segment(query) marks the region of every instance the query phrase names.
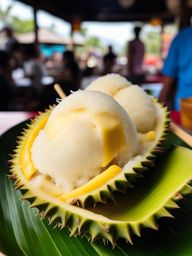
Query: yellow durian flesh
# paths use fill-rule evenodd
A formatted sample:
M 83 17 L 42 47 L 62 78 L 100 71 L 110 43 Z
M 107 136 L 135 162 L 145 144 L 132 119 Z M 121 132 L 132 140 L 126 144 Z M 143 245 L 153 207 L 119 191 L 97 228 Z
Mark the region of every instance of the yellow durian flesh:
M 148 95 L 141 87 L 132 84 L 122 76 L 115 74 L 110 74 L 100 77 L 91 83 L 86 89 L 90 91 L 100 91 L 105 93 L 111 96 L 126 110 L 136 127 L 138 132 L 143 134 L 155 129 L 157 118 L 157 113 L 153 98 Z
M 132 156 L 128 154 L 128 158 L 127 158 L 126 151 L 123 150 L 124 146 L 124 141 L 130 137 L 128 136 L 126 137 L 122 132 L 124 127 L 121 126 L 117 120 L 114 115 L 107 115 L 105 109 L 105 112 L 94 113 L 90 119 L 90 115 L 87 111 L 87 106 L 81 106 L 77 105 L 73 110 L 71 114 L 76 119 L 77 116 L 81 117 L 84 121 L 87 114 L 87 120 L 94 120 L 94 125 L 100 126 L 100 135 L 102 139 L 102 144 L 103 156 L 100 163 L 100 167 L 103 172 L 108 171 L 108 180 L 104 185 L 102 178 L 98 172 L 97 176 L 99 181 L 98 183 L 97 189 L 92 187 L 88 182 L 94 178 L 92 175 L 84 184 L 81 184 L 65 192 L 60 186 L 55 185 L 55 179 L 48 173 L 43 173 L 39 172 L 39 169 L 35 166 L 33 162 L 25 161 L 30 164 L 23 169 L 31 168 L 31 178 L 36 172 L 51 178 L 47 180 L 50 182 L 50 188 L 53 183 L 58 189 L 60 198 L 64 199 L 70 202 L 70 198 L 72 199 L 73 192 L 79 187 L 80 189 L 75 192 L 75 196 L 83 198 L 83 202 L 86 198 L 86 194 L 96 196 L 96 202 L 97 200 L 97 193 L 101 193 L 98 191 L 106 190 L 108 184 L 112 184 L 113 189 L 116 189 L 115 180 L 124 180 L 125 178 L 124 174 L 127 168 L 126 167 L 131 168 L 135 166 L 140 168 L 140 163 L 144 158 L 155 146 L 159 140 L 161 135 L 164 130 L 164 121 L 165 117 L 164 112 L 156 103 L 158 110 L 158 119 L 157 128 L 144 136 L 138 137 L 140 143 L 140 147 L 139 152 L 138 151 L 137 145 L 133 151 Z M 66 125 L 65 121 L 60 127 L 57 123 L 57 119 L 59 123 L 59 118 L 63 118 L 62 115 L 63 115 L 61 105 L 59 105 L 55 112 L 58 114 L 54 117 L 52 114 L 46 119 L 50 121 L 44 121 L 46 134 L 50 139 L 54 138 L 54 133 L 56 137 L 59 133 L 59 130 L 62 129 L 62 125 L 64 126 Z M 29 160 L 31 157 L 31 150 L 33 143 L 30 144 L 30 141 L 34 142 L 37 136 L 37 134 L 41 132 L 43 128 L 40 121 L 39 129 L 38 133 L 37 131 L 38 124 L 35 128 L 36 131 L 33 140 L 25 139 L 29 143 L 26 152 L 29 156 L 28 157 Z M 120 167 L 126 166 L 123 170 L 116 173 L 116 175 L 114 171 L 109 172 L 111 165 L 120 165 Z M 133 159 L 130 164 L 126 164 L 127 162 L 122 161 L 123 158 L 130 159 L 135 155 L 139 153 L 142 155 L 136 160 L 140 159 L 137 165 L 137 161 Z M 133 149 L 135 144 L 129 140 L 129 147 Z M 47 129 L 47 123 L 52 122 L 53 126 Z M 117 154 L 118 150 L 121 151 L 119 157 Z M 114 157 L 113 161 L 110 164 L 110 160 Z M 131 134 L 130 129 L 128 129 L 128 133 Z M 130 168 L 130 175 L 133 172 Z M 65 113 L 69 113 L 68 109 Z M 129 122 L 125 124 L 129 126 Z M 46 180 L 46 188 L 48 184 Z M 81 191 L 78 195 L 77 191 Z M 35 187 L 35 182 L 33 184 Z M 26 158 L 26 156 L 22 159 Z
M 52 182 L 63 194 L 67 194 L 77 188 L 82 188 L 78 191 L 85 193 L 87 189 L 86 185 L 97 176 L 96 187 L 101 186 L 105 183 L 114 178 L 115 174 L 113 174 L 122 169 L 120 167 L 114 168 L 120 162 L 110 164 L 111 161 L 119 156 L 119 158 L 125 158 L 124 162 L 126 162 L 137 153 L 138 147 L 136 131 L 125 111 L 110 97 L 102 93 L 96 92 L 79 92 L 72 95 L 70 100 L 66 103 L 67 98 L 51 112 L 49 117 L 44 118 L 44 121 L 39 122 L 29 136 L 33 138 L 29 140 L 27 138 L 25 144 L 28 146 L 23 149 L 21 165 L 25 175 L 29 180 L 32 178 L 33 187 L 35 184 L 35 176 L 42 175 L 49 178 L 45 181 L 47 186 L 48 182 Z M 75 166 L 75 170 L 78 174 L 80 178 L 83 176 L 82 171 L 87 175 L 82 183 L 78 181 L 69 186 L 71 177 L 74 178 L 76 174 L 74 175 L 62 173 L 63 176 L 59 176 L 57 170 L 57 166 L 50 173 L 51 165 L 50 159 L 55 157 L 57 164 L 60 160 L 61 172 L 64 169 L 69 172 L 73 171 L 70 165 L 70 161 Z M 91 169 L 86 167 L 86 160 L 93 165 L 93 160 L 95 156 L 99 155 L 96 167 L 91 174 Z M 46 163 L 44 171 L 35 160 L 35 156 L 39 157 L 42 164 L 42 157 Z M 45 139 L 49 142 L 42 147 L 40 142 Z M 101 173 L 108 173 L 104 182 Z M 89 191 L 96 189 L 89 184 Z M 76 158 L 69 159 L 73 152 Z M 112 164 L 113 166 L 113 171 L 109 171 Z M 72 143 L 72 151 L 70 151 L 70 143 Z M 28 169 L 34 170 L 27 174 Z M 62 103 L 66 108 L 60 108 Z M 91 103 L 92 109 L 87 108 Z M 129 154 L 122 154 L 125 150 Z M 24 161 L 24 159 L 30 159 L 30 161 Z M 93 105 L 93 95 L 95 102 Z M 74 102 L 70 105 L 70 101 Z M 54 142 L 56 146 L 53 148 Z M 85 102 L 85 95 L 87 99 Z M 89 144 L 91 140 L 92 145 Z M 63 159 L 66 161 L 62 163 Z M 90 136 L 88 130 L 90 130 Z
M 31 126 L 33 127 L 29 131 L 26 137 L 22 146 L 20 155 L 19 160 L 19 164 L 23 173 L 23 174 L 33 188 L 37 186 L 37 188 L 53 196 L 65 201 L 70 201 L 70 199 L 77 198 L 83 194 L 90 192 L 93 190 L 97 189 L 104 184 L 121 172 L 121 168 L 117 166 L 113 165 L 108 168 L 103 172 L 91 180 L 86 184 L 68 193 L 64 193 L 55 186 L 49 178 L 43 175 L 38 173 L 38 171 L 33 164 L 31 157 L 30 151 L 33 143 L 38 133 L 44 128 L 46 123 L 48 119 L 48 115 L 42 114 L 44 115 L 40 121 Z

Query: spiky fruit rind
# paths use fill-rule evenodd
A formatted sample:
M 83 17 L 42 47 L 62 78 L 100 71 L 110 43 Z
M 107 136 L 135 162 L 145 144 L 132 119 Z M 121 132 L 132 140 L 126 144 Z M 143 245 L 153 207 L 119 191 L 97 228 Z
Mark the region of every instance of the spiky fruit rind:
M 142 174 L 148 167 L 153 165 L 154 160 L 159 154 L 163 152 L 163 142 L 165 141 L 169 127 L 170 120 L 169 119 L 169 114 L 166 107 L 164 107 L 156 101 L 154 101 L 161 117 L 161 121 L 159 127 L 160 130 L 156 139 L 156 141 L 147 153 L 142 156 L 142 158 L 127 169 L 126 169 L 109 182 L 101 187 L 97 190 L 90 192 L 92 193 L 82 195 L 78 197 L 78 201 L 80 205 L 84 207 L 94 205 L 98 202 L 105 203 L 110 199 L 115 202 L 115 200 L 112 194 L 113 192 L 117 191 L 121 192 L 126 193 L 127 189 L 133 186 L 133 182 L 139 177 L 142 177 Z
M 111 210 L 110 205 L 100 206 L 106 208 L 96 209 L 85 209 L 72 205 L 66 203 L 36 188 L 32 187 L 28 180 L 24 175 L 19 165 L 19 148 L 15 154 L 12 166 L 12 172 L 15 179 L 17 180 L 16 187 L 20 189 L 23 194 L 23 198 L 29 200 L 31 203 L 31 207 L 38 207 L 41 218 L 48 217 L 50 223 L 53 223 L 60 228 L 68 227 L 71 235 L 86 234 L 90 237 L 91 241 L 93 241 L 98 238 L 101 238 L 114 244 L 118 238 L 123 238 L 132 243 L 132 234 L 139 236 L 141 235 L 141 229 L 146 227 L 156 229 L 158 228 L 157 219 L 161 217 L 173 217 L 169 209 L 178 208 L 177 201 L 190 193 L 192 189 L 190 185 L 192 164 L 190 160 L 192 156 L 192 151 L 185 148 L 179 147 L 169 154 L 169 158 L 165 159 L 163 169 L 158 170 L 159 176 L 154 179 L 151 187 L 149 184 L 149 192 L 140 193 L 140 200 L 138 200 L 138 204 L 130 206 L 128 211 L 124 210 L 118 205 L 116 206 L 112 204 L 111 205 L 115 211 L 122 211 L 122 215 L 117 219 Z M 143 205 L 151 204 L 151 202 L 155 202 L 155 205 L 149 210 L 144 209 Z M 124 206 L 126 201 L 129 202 L 129 198 L 125 194 Z M 131 211 L 135 211 L 134 207 L 136 208 L 136 212 L 130 216 L 129 215 Z M 167 191 L 162 197 L 162 191 Z M 135 217 L 137 213 L 141 217 Z M 187 166 L 183 164 L 187 162 Z M 162 170 L 164 174 L 162 176 Z M 142 192 L 142 188 L 139 189 Z
M 131 187 L 136 178 L 142 176 L 142 172 L 146 169 L 153 164 L 154 159 L 162 150 L 161 146 L 166 137 L 166 133 L 168 128 L 169 122 L 168 113 L 166 108 L 162 107 L 159 103 L 155 102 L 156 105 L 159 112 L 160 119 L 160 124 L 158 124 L 158 129 L 159 129 L 155 143 L 152 144 L 152 146 L 148 152 L 141 157 L 137 162 L 130 163 L 129 168 L 124 170 L 106 183 L 97 189 L 93 190 L 88 193 L 80 195 L 76 198 L 69 199 L 68 202 L 79 205 L 83 207 L 94 205 L 99 202 L 105 203 L 109 200 L 115 201 L 113 194 L 114 191 L 117 191 L 126 193 L 127 189 Z M 27 163 L 23 163 L 21 160 L 23 150 L 25 150 L 26 144 L 29 140 L 30 142 L 29 147 L 37 135 L 37 128 L 40 124 L 40 128 L 43 128 L 52 110 L 50 109 L 36 117 L 23 133 L 19 140 L 18 144 L 17 153 L 20 154 L 20 160 L 19 164 L 21 169 L 26 167 Z M 26 174 L 30 178 L 34 173 L 34 169 Z M 23 157 L 24 161 L 29 161 L 29 158 Z M 30 148 L 26 150 L 30 152 Z M 31 169 L 30 167 L 25 169 Z

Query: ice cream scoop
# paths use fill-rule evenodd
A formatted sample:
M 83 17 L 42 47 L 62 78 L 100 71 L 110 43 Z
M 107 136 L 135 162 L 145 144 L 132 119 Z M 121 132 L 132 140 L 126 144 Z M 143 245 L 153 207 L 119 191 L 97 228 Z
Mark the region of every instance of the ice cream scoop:
M 123 77 L 117 74 L 115 74 L 111 73 L 113 74 L 108 74 L 104 76 L 102 76 L 93 81 L 86 89 L 87 90 L 100 91 L 107 94 L 108 95 L 113 96 L 119 91 L 132 85 L 132 84 Z
M 155 126 L 157 118 L 157 110 L 153 100 L 141 87 L 134 85 L 132 86 L 119 91 L 114 97 L 115 100 L 126 110 L 134 124 L 135 124 L 138 132 L 142 133 L 146 133 L 150 131 L 155 129 Z
M 39 172 L 50 177 L 62 191 L 67 192 L 84 184 L 110 166 L 110 162 L 119 158 L 124 157 L 126 162 L 138 152 L 138 146 L 136 130 L 125 110 L 111 97 L 101 92 L 85 91 L 79 91 L 67 97 L 60 103 L 55 108 L 52 112 L 44 128 L 40 131 L 33 144 L 31 150 L 32 162 Z
M 89 85 L 86 90 L 101 91 L 113 97 L 127 112 L 131 119 L 135 125 L 139 133 L 145 133 L 150 131 L 154 129 L 157 118 L 157 112 L 156 107 L 152 98 L 139 86 L 133 85 L 124 78 L 118 75 L 114 74 L 110 74 L 99 78 Z

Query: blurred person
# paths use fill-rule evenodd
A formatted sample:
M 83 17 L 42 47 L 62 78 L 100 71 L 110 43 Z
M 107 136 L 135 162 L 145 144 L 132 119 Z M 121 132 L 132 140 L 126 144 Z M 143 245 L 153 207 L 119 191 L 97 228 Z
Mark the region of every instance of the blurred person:
M 25 76 L 23 65 L 24 60 L 23 53 L 23 47 L 20 43 L 16 43 L 18 44 L 15 44 L 10 55 L 10 59 L 11 71 L 12 78 L 17 86 L 18 79 L 23 79 Z
M 112 73 L 113 71 L 114 66 L 115 66 L 117 55 L 113 52 L 113 48 L 110 44 L 108 47 L 108 52 L 104 55 L 103 60 L 103 68 L 102 75 L 109 74 L 107 73 Z
M 143 83 L 144 79 L 144 74 L 143 63 L 144 59 L 145 49 L 144 43 L 140 40 L 141 27 L 136 26 L 134 29 L 134 33 L 135 37 L 132 41 L 129 42 L 128 47 L 127 57 L 128 59 L 128 78 L 133 84 L 137 84 L 140 85 Z
M 49 73 L 49 75 L 51 75 L 55 76 L 60 73 L 62 72 L 63 68 L 63 57 L 62 53 L 58 52 L 53 52 L 53 53 L 49 58 L 45 59 L 45 61 L 44 62 L 47 69 Z
M 5 45 L 5 50 L 9 53 L 11 54 L 13 49 L 16 44 L 18 44 L 18 42 L 14 35 L 13 29 L 10 27 L 7 26 L 2 29 L 2 33 L 4 34 L 6 42 Z
M 112 60 L 113 60 L 114 63 L 114 65 L 117 57 L 118 56 L 114 53 L 112 45 L 109 45 L 108 47 L 108 51 L 105 56 L 106 56 Z
M 59 67 L 59 69 L 62 65 L 62 60 L 63 58 L 62 53 L 58 52 L 53 52 L 53 54 L 51 56 L 44 59 L 44 62 L 47 68 L 50 69 Z
M 43 90 L 43 86 L 41 82 L 43 77 L 47 76 L 47 71 L 44 64 L 40 61 L 39 57 L 39 53 L 35 45 L 26 45 L 23 51 L 24 59 L 24 66 L 23 64 L 25 76 L 31 79 L 32 81 L 34 90 L 37 95 L 39 95 L 41 94 Z
M 5 51 L 0 50 L 0 111 L 4 111 L 9 109 L 9 104 L 11 101 L 13 97 L 12 85 L 11 81 L 10 62 L 9 54 Z
M 76 85 L 76 88 L 74 89 L 79 89 L 80 77 L 80 71 L 79 66 L 76 60 L 73 52 L 69 50 L 67 50 L 63 53 L 63 57 L 64 71 L 66 80 Z
M 73 52 L 69 50 L 66 50 L 63 54 L 63 70 L 56 78 L 57 82 L 61 84 L 66 95 L 69 95 L 71 91 L 75 91 L 79 89 L 80 87 L 80 71 L 79 66 L 76 60 Z
M 11 60 L 11 64 L 12 70 L 20 68 L 23 68 L 23 48 L 21 44 L 19 43 L 17 43 L 13 46 L 11 56 L 10 54 Z
M 159 100 L 167 105 L 170 109 L 173 108 L 178 111 L 180 108 L 180 99 L 188 97 L 192 97 L 192 27 L 182 29 L 173 40 L 169 49 L 168 55 L 165 61 L 162 72 L 164 76 L 163 81 L 164 85 L 160 95 Z

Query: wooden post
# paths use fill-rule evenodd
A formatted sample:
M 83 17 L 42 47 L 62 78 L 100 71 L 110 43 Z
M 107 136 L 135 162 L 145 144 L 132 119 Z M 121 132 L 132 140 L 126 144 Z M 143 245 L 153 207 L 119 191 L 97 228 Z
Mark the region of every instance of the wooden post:
M 37 15 L 37 10 L 34 6 L 33 10 L 34 18 L 34 28 L 35 38 L 35 42 L 34 42 L 36 46 L 37 50 L 39 47 L 39 43 L 38 34 L 38 30 Z
M 70 34 L 71 41 L 69 46 L 70 50 L 74 51 L 74 36 L 73 23 L 73 18 L 70 22 L 71 27 Z
M 73 16 L 71 19 L 71 38 L 72 42 L 71 47 L 73 51 L 75 51 L 75 47 L 74 36 L 74 32 L 78 32 L 80 31 L 81 23 L 81 17 L 77 16 Z

